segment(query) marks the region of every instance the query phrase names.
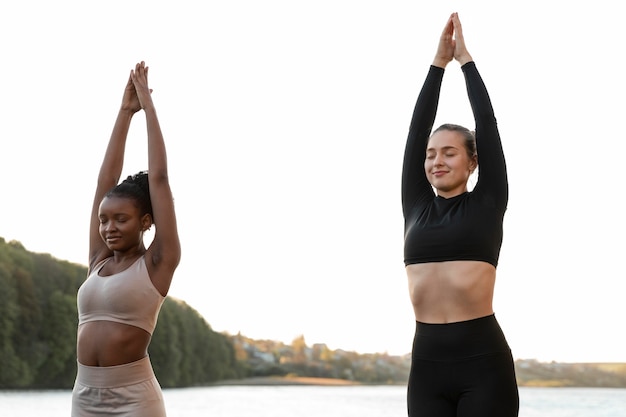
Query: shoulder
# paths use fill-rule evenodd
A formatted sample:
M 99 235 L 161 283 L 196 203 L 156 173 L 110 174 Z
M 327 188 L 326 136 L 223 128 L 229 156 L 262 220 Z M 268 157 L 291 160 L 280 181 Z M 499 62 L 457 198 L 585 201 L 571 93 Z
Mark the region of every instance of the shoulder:
M 90 263 L 88 269 L 88 275 L 90 275 L 95 271 L 97 271 L 112 257 L 108 256 L 106 257 L 93 259 Z

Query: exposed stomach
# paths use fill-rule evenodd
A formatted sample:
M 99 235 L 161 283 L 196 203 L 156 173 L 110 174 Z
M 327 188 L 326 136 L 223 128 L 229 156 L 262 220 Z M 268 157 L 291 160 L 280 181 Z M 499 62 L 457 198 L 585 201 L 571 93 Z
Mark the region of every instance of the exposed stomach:
M 146 331 L 137 327 L 120 323 L 108 321 L 94 321 L 82 324 L 78 327 L 77 338 L 77 358 L 80 363 L 87 366 L 99 366 L 103 367 L 120 365 L 130 363 L 141 359 L 146 356 L 151 337 Z
M 408 265 L 406 269 L 408 281 L 410 299 L 414 310 L 416 320 L 425 323 L 449 323 L 463 321 L 486 316 L 493 314 L 493 297 L 496 274 L 496 270 L 494 266 L 488 263 L 479 261 L 447 261 Z

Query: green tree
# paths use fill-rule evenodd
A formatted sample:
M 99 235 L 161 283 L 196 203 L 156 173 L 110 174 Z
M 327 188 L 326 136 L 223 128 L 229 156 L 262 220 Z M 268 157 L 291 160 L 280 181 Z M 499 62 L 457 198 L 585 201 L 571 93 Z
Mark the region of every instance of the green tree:
M 17 291 L 15 288 L 14 281 L 7 267 L 8 262 L 1 252 L 0 255 L 0 387 L 4 388 L 16 386 L 24 386 L 27 381 L 25 381 L 26 364 L 17 355 L 15 351 L 13 339 L 15 328 L 19 314 L 19 307 L 17 303 Z M 5 250 L 0 244 L 0 251 Z
M 76 373 L 76 361 L 75 350 L 76 342 L 77 316 L 76 297 L 55 290 L 50 294 L 42 330 L 41 337 L 44 342 L 46 356 L 44 361 L 39 368 L 36 386 L 48 387 L 53 386 L 68 386 L 72 383 Z
M 175 301 L 168 297 L 162 306 L 156 328 L 153 334 L 149 350 L 151 361 L 156 375 L 160 383 L 164 387 L 172 387 L 177 386 L 183 354 L 181 350 L 180 333 L 176 318 L 177 312 Z

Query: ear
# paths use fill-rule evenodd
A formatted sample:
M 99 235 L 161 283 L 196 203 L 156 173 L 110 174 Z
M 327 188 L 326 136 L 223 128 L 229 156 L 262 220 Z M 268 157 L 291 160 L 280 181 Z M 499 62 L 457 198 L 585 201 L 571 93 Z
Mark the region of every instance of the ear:
M 142 216 L 141 221 L 142 227 L 142 231 L 144 231 L 149 230 L 152 224 L 153 224 L 152 217 L 149 213 L 147 213 Z
M 476 169 L 478 165 L 477 157 L 475 154 L 470 160 L 469 166 L 470 170 L 470 174 L 472 174 Z

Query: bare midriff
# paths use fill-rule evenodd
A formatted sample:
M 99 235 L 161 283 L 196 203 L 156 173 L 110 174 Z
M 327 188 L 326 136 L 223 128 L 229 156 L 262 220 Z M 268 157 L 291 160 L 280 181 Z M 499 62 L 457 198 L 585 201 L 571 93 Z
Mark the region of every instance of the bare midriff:
M 493 314 L 493 297 L 496 275 L 496 268 L 489 263 L 478 261 L 446 261 L 407 265 L 406 270 L 408 279 L 409 293 L 417 322 L 443 324 L 464 321 L 487 316 Z
M 77 339 L 77 354 L 78 362 L 87 366 L 98 366 L 103 367 L 121 365 L 137 361 L 147 356 L 147 351 L 151 336 L 148 332 L 135 326 L 109 321 L 95 321 L 81 324 L 78 328 Z

